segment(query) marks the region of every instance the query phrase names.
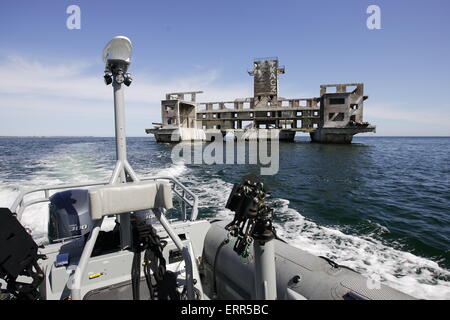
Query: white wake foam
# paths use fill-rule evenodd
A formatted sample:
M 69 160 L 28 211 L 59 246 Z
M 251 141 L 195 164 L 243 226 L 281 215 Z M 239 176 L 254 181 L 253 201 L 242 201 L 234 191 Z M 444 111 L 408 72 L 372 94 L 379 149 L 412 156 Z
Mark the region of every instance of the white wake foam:
M 7 183 L 3 182 L 0 187 L 0 206 L 5 207 L 11 207 L 19 192 L 53 185 L 63 184 L 88 182 L 96 180 L 105 181 L 110 173 L 104 166 L 99 165 L 98 160 L 95 156 L 95 144 L 85 143 L 60 145 L 50 154 L 38 160 L 37 165 L 43 169 L 28 176 L 26 180 L 11 182 Z M 30 229 L 35 240 L 39 243 L 45 243 L 47 239 L 48 213 L 48 203 L 40 203 L 28 207 L 24 212 L 22 218 L 23 225 Z M 27 201 L 42 197 L 43 193 L 30 195 L 25 198 Z
M 157 176 L 161 176 L 178 177 L 182 175 L 187 171 L 187 167 L 183 161 L 180 161 L 176 163 L 164 168 L 152 168 L 150 171 L 151 175 Z
M 348 266 L 365 275 L 374 279 L 378 278 L 390 286 L 418 298 L 427 299 L 450 299 L 450 272 L 442 268 L 435 262 L 412 254 L 408 252 L 398 250 L 388 246 L 380 241 L 370 237 L 364 238 L 346 234 L 335 228 L 324 227 L 306 219 L 297 211 L 289 207 L 289 200 L 277 199 L 273 202 L 277 209 L 278 217 L 288 220 L 277 226 L 279 236 L 287 240 L 290 244 L 319 256 L 325 256 L 340 264 Z

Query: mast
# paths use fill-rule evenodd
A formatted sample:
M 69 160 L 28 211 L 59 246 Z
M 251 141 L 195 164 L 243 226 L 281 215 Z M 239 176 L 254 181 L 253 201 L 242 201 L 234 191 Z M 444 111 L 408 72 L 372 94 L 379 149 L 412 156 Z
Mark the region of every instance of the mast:
M 131 74 L 127 72 L 131 61 L 131 57 L 132 47 L 131 42 L 128 38 L 121 36 L 116 36 L 106 46 L 103 52 L 103 60 L 105 63 L 105 72 L 104 76 L 105 84 L 108 85 L 112 83 L 114 100 L 115 128 L 116 152 L 116 164 L 109 182 L 110 184 L 114 184 L 140 181 L 128 162 L 127 158 L 126 139 L 125 122 L 124 85 L 129 86 L 132 81 Z M 119 217 L 120 229 L 121 249 L 132 247 L 130 214 L 122 214 Z

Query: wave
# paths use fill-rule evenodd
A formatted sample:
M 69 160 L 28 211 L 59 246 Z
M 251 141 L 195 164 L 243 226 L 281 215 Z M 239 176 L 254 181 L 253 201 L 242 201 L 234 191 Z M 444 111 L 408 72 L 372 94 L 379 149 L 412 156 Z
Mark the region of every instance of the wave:
M 104 181 L 107 179 L 109 171 L 100 163 L 94 152 L 95 144 L 91 143 L 78 143 L 67 145 L 63 144 L 56 147 L 53 152 L 37 160 L 33 167 L 39 167 L 39 171 L 35 171 L 27 176 L 26 179 L 13 181 L 2 181 L 0 189 L 0 207 L 10 207 L 21 191 L 39 188 L 46 186 L 62 184 L 87 182 L 95 180 Z M 40 203 L 28 207 L 24 212 L 22 218 L 23 225 L 31 230 L 33 237 L 38 244 L 48 243 L 47 233 L 48 221 L 48 203 Z M 30 200 L 42 197 L 43 193 L 27 196 L 25 200 Z
M 186 164 L 182 161 L 180 161 L 176 163 L 164 168 L 152 168 L 148 173 L 153 176 L 167 176 L 176 178 L 186 173 L 187 169 Z
M 304 217 L 297 211 L 289 207 L 289 201 L 284 199 L 274 199 L 273 203 L 278 216 L 286 220 L 285 222 L 276 224 L 278 235 L 297 247 L 318 256 L 325 256 L 339 263 L 349 267 L 372 279 L 378 279 L 392 287 L 418 298 L 425 299 L 450 299 L 450 271 L 442 268 L 435 262 L 401 250 L 395 249 L 370 236 L 362 237 L 345 234 L 336 227 L 330 227 L 320 226 Z

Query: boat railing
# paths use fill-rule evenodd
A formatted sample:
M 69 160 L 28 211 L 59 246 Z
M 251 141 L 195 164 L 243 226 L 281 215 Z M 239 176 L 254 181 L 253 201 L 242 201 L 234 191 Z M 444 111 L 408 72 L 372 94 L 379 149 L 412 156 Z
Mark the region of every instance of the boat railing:
M 56 185 L 37 188 L 21 191 L 11 207 L 11 211 L 16 213 L 18 221 L 21 221 L 24 211 L 29 207 L 35 204 L 49 202 L 51 197 L 55 192 L 78 188 L 88 188 L 98 186 L 107 185 L 111 184 L 107 181 L 102 182 L 91 182 L 67 184 Z M 140 178 L 140 181 L 168 180 L 171 184 L 173 193 L 179 201 L 180 206 L 179 209 L 181 213 L 181 220 L 186 221 L 188 220 L 193 221 L 197 219 L 198 211 L 198 197 L 174 177 L 166 176 L 160 176 L 156 177 L 146 177 Z M 28 198 L 33 197 L 32 200 Z

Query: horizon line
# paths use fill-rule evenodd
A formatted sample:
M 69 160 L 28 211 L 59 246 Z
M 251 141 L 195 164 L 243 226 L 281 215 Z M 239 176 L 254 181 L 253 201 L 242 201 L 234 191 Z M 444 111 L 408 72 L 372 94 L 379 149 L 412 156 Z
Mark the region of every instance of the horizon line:
M 24 136 L 18 135 L 12 135 L 10 136 L 6 135 L 0 135 L 0 138 L 115 138 L 115 136 L 91 135 L 22 135 Z M 384 135 L 365 135 L 361 136 L 354 136 L 354 138 L 374 138 L 397 137 L 406 137 L 404 138 L 411 137 L 434 138 L 450 138 L 450 135 L 445 136 L 441 135 Z M 146 134 L 148 135 L 137 136 L 131 135 L 126 138 L 146 137 L 148 136 L 153 137 L 155 136 L 152 134 Z

